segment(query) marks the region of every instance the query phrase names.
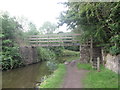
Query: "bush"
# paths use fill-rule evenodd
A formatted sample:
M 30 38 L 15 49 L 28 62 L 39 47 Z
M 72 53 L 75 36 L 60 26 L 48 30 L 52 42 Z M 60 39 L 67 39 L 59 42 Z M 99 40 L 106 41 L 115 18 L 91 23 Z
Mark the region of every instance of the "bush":
M 15 18 L 11 17 L 6 13 L 4 13 L 4 12 L 0 14 L 0 20 L 2 20 L 2 27 L 0 27 L 0 32 L 2 29 L 2 34 L 0 34 L 0 39 L 2 39 L 2 51 L 0 52 L 1 54 L 1 59 L 3 60 L 0 60 L 0 64 L 2 64 L 2 70 L 6 70 L 16 68 L 21 66 L 22 64 L 23 66 L 21 55 L 20 57 L 19 48 L 19 44 L 18 46 L 17 41 L 20 41 L 16 39 L 19 37 L 17 36 L 21 37 L 22 33 L 23 34 L 21 25 L 19 24 Z
M 55 53 L 57 57 L 58 55 L 58 57 L 61 56 L 62 56 L 62 52 L 64 49 L 64 47 L 62 46 L 58 46 L 60 47 L 49 47 L 49 49 Z
M 56 54 L 48 48 L 46 48 L 38 47 L 37 51 L 38 50 L 39 59 L 42 61 L 47 61 L 47 65 L 50 71 L 55 71 L 53 70 L 57 69 L 56 56 Z
M 109 51 L 112 55 L 116 55 L 120 53 L 120 47 L 113 46 L 109 48 L 111 49 Z
M 3 47 L 3 51 L 1 56 L 2 60 L 3 61 L 0 61 L 2 64 L 2 70 L 6 70 L 15 68 L 19 67 L 23 65 L 21 55 L 20 57 L 19 48 L 16 46 L 12 47 L 8 46 L 3 46 L 2 49 Z
M 50 71 L 53 71 L 57 69 L 58 68 L 58 64 L 54 61 L 47 61 L 47 65 Z
M 75 51 L 79 51 L 79 46 L 65 46 L 65 49 Z
M 54 60 L 56 59 L 56 56 L 54 52 L 46 48 L 39 47 L 37 48 L 39 57 L 41 61 L 46 61 L 51 60 L 49 61 Z

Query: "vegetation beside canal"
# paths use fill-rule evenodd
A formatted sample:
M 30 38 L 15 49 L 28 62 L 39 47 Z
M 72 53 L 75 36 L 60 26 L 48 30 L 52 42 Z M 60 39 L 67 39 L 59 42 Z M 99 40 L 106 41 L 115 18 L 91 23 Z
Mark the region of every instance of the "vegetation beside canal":
M 77 63 L 78 70 L 79 69 L 91 70 L 92 68 L 93 67 L 89 64 L 83 64 Z
M 102 70 L 99 72 L 98 72 L 95 70 L 93 70 L 90 64 L 82 64 L 78 63 L 77 66 L 79 69 L 83 69 L 90 70 L 90 72 L 88 72 L 86 77 L 83 81 L 83 82 L 85 86 L 85 88 L 118 88 L 118 76 L 115 72 L 111 72 L 113 71 L 107 69 L 103 66 L 102 65 L 100 69 Z
M 63 50 L 62 53 L 63 56 L 79 56 L 80 54 L 80 52 L 78 51 L 67 50 Z
M 59 64 L 59 65 L 58 69 L 54 71 L 54 73 L 43 82 L 41 83 L 40 88 L 60 88 L 60 86 L 63 81 L 64 76 L 66 71 L 66 68 L 64 64 Z
M 2 70 L 7 70 L 21 67 L 26 65 L 25 61 L 24 60 L 25 58 L 29 60 L 29 59 L 33 58 L 24 57 L 31 53 L 26 53 L 23 51 L 27 51 L 32 52 L 32 49 L 26 48 L 26 50 L 22 50 L 25 49 L 21 47 L 29 47 L 30 45 L 30 44 L 27 39 L 30 35 L 41 35 L 34 24 L 30 21 L 29 21 L 25 24 L 28 25 L 28 31 L 24 32 L 24 28 L 20 22 L 16 17 L 13 17 L 8 14 L 10 13 L 8 13 L 2 12 L 4 13 L 0 13 L 0 21 L 2 21 L 2 34 L 1 32 L 0 37 L 2 40 L 2 51 L 0 51 L 1 56 L 0 57 L 1 58 L 0 63 L 2 66 Z M 52 64 L 56 65 L 54 63 L 57 57 L 64 56 L 71 56 L 79 54 L 78 52 L 72 51 L 71 50 L 79 50 L 79 48 L 78 47 L 74 48 L 75 47 L 71 47 L 65 46 L 67 47 L 61 46 L 59 47 L 47 47 L 45 48 L 41 47 L 37 47 L 37 53 L 35 49 L 35 52 L 38 54 L 34 54 L 39 56 L 34 56 L 37 57 L 33 59 L 33 60 L 37 58 L 37 62 L 42 61 L 50 61 L 49 64 L 51 61 L 51 66 Z M 66 50 L 67 49 L 68 49 L 70 50 Z M 28 60 L 27 62 L 29 62 Z M 30 64 L 32 64 L 31 62 Z

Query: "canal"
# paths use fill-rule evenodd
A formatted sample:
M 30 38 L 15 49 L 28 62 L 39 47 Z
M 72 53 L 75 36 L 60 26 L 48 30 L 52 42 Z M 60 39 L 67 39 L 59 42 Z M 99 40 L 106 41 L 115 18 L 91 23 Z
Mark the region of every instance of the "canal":
M 38 83 L 43 77 L 51 74 L 51 72 L 48 67 L 46 63 L 47 62 L 44 62 L 40 63 L 42 62 L 35 64 L 26 66 L 26 67 L 19 68 L 7 71 L 3 71 L 2 74 L 2 88 L 34 88 L 37 81 Z M 63 62 L 67 60 L 71 61 L 69 60 L 79 59 L 79 57 L 61 57 L 60 59 L 60 56 L 57 60 L 60 62 Z
M 47 66 L 46 67 L 46 62 L 42 62 L 42 63 L 35 64 L 24 67 L 11 70 L 10 71 L 6 71 L 2 72 L 2 88 L 31 88 L 35 87 L 35 83 L 40 81 L 42 77 L 46 75 L 50 75 L 50 72 Z

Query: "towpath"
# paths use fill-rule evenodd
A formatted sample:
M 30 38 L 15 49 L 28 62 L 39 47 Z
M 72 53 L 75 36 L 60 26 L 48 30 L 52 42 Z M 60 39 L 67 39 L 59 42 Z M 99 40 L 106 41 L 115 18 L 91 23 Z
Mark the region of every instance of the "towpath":
M 68 64 L 67 66 L 66 64 L 67 70 L 64 80 L 62 87 L 63 88 L 84 88 L 84 86 L 82 82 L 83 79 L 88 71 L 86 70 L 81 70 L 83 69 L 79 70 L 78 69 L 76 66 L 76 64 L 72 66 L 70 65 L 72 64 Z

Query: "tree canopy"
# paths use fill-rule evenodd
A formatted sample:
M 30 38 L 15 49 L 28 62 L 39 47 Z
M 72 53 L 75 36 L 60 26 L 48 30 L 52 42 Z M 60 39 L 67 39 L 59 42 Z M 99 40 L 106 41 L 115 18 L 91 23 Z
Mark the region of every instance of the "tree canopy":
M 62 12 L 59 18 L 59 25 L 63 25 L 65 22 L 69 27 L 69 28 L 73 29 L 74 32 L 81 33 L 82 37 L 80 41 L 86 42 L 85 41 L 90 39 L 92 37 L 95 44 L 96 42 L 97 46 L 99 46 L 103 47 L 105 50 L 106 51 L 111 53 L 112 54 L 119 54 L 120 52 L 120 29 L 119 31 L 120 25 L 119 27 L 120 23 L 120 2 L 69 2 L 64 4 L 68 7 L 68 10 L 66 12 Z
M 56 29 L 57 27 L 58 26 L 48 21 L 47 21 L 43 23 L 45 24 L 42 25 L 42 27 L 40 27 L 40 32 L 43 32 L 45 34 L 52 34 Z
M 1 57 L 2 58 L 0 62 L 2 65 L 2 69 L 5 70 L 14 68 L 18 67 L 22 65 L 22 61 L 19 53 L 19 48 L 17 44 L 17 39 L 18 37 L 23 35 L 22 33 L 22 29 L 21 25 L 17 22 L 15 18 L 11 17 L 6 13 L 3 13 L 0 17 L 0 18 L 2 21 L 2 26 L 0 26 L 0 27 L 2 30 L 1 36 L 0 38 L 2 38 L 2 52 L 1 51 L 0 53 L 2 53 Z

